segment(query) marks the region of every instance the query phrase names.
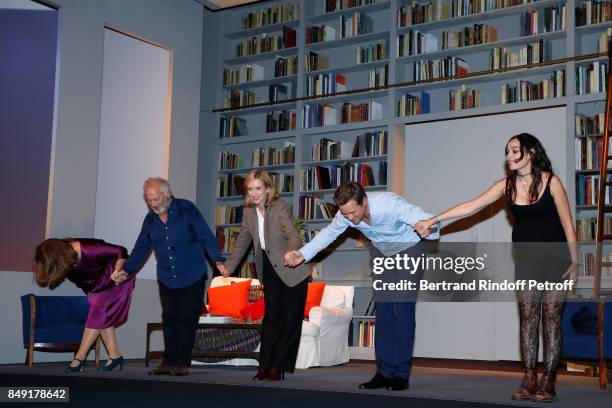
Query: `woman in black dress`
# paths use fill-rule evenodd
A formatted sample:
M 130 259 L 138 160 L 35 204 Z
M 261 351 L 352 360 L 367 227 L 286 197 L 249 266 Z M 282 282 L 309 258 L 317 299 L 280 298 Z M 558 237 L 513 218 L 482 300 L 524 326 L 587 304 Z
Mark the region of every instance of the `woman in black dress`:
M 576 236 L 566 192 L 559 178 L 554 175 L 551 163 L 543 147 L 537 138 L 527 132 L 511 137 L 506 146 L 505 153 L 509 176 L 494 183 L 488 190 L 471 200 L 453 207 L 430 219 L 419 221 L 415 227 L 420 234 L 426 235 L 433 224 L 443 220 L 469 215 L 505 196 L 515 220 L 512 235 L 515 252 L 515 273 L 518 279 L 534 279 L 540 281 L 559 281 L 576 273 L 577 263 Z M 554 401 L 556 397 L 555 387 L 557 366 L 559 361 L 561 348 L 561 318 L 565 292 L 556 290 L 517 290 L 520 320 L 520 337 L 521 349 L 526 371 L 519 389 L 512 394 L 512 399 L 531 399 L 535 401 Z M 537 383 L 537 363 L 539 322 L 541 313 L 543 317 L 544 361 L 544 372 L 541 382 Z

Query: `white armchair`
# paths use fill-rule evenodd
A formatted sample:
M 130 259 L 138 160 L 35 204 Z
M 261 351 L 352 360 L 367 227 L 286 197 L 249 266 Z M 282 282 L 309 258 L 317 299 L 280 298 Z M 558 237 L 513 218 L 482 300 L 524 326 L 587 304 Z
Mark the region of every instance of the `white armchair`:
M 309 320 L 303 320 L 301 339 L 295 368 L 306 368 L 314 366 L 331 366 L 345 363 L 349 361 L 348 342 L 348 332 L 353 313 L 352 307 L 354 294 L 354 286 L 340 286 L 326 285 L 320 306 L 312 308 L 309 313 Z

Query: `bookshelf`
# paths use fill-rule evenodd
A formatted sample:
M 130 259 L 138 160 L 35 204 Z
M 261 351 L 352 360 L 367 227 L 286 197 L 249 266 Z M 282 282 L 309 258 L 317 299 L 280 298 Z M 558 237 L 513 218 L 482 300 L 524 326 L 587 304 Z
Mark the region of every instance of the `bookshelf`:
M 577 150 L 580 142 L 586 143 L 601 136 L 601 132 L 577 133 L 575 126 L 575 116 L 603 113 L 604 88 L 582 89 L 577 77 L 596 65 L 604 73 L 608 63 L 604 53 L 612 21 L 597 21 L 591 8 L 591 20 L 577 23 L 576 16 L 582 16 L 589 0 L 528 0 L 458 1 L 356 0 L 351 3 L 355 7 L 333 8 L 330 0 L 282 0 L 264 2 L 220 12 L 223 30 L 219 35 L 218 75 L 215 110 L 206 125 L 211 131 L 211 147 L 215 152 L 232 151 L 248 158 L 255 147 L 281 149 L 286 141 L 294 144 L 294 162 L 280 165 L 259 167 L 293 179 L 293 189 L 280 195 L 292 204 L 296 216 L 300 216 L 300 201 L 306 196 L 331 203 L 334 188 L 303 186 L 302 177 L 306 171 L 323 167 L 329 171 L 340 166 L 370 166 L 374 180 L 368 191 L 404 191 L 402 153 L 405 124 L 562 106 L 567 108 L 567 134 L 562 136 L 568 148 L 568 156 L 582 160 Z M 367 267 L 368 249 L 355 246 L 353 238 L 344 239 L 325 257 L 319 278 L 338 284 L 350 282 L 360 289 L 355 301 L 368 297 L 369 271 L 344 271 L 341 256 L 362 256 Z M 363 154 L 313 158 L 312 148 L 324 138 L 348 147 L 367 132 L 387 133 L 387 151 L 369 155 Z M 586 168 L 567 168 L 566 173 L 568 194 L 578 221 L 593 217 L 596 209 L 580 197 L 582 178 L 595 173 Z M 286 47 L 253 55 L 236 56 L 237 44 L 264 36 L 291 37 Z M 242 28 L 242 20 L 248 13 L 293 6 L 286 20 L 258 27 Z M 237 109 L 222 109 L 224 100 L 233 91 L 254 91 L 256 105 Z M 420 53 L 399 53 L 400 37 L 406 38 L 416 32 L 429 41 Z M 261 67 L 249 82 L 223 83 L 224 70 L 244 71 L 254 64 Z M 450 69 L 447 77 L 416 77 L 417 67 L 431 69 L 443 59 Z M 408 103 L 406 94 L 427 99 L 427 104 L 407 115 L 399 113 L 400 102 Z M 245 124 L 246 132 L 238 136 L 219 138 L 225 125 L 236 117 Z M 238 169 L 220 169 L 218 161 L 210 163 L 216 176 L 243 175 L 255 167 L 248 162 Z M 215 190 L 211 199 L 213 206 L 241 205 L 241 197 L 236 194 L 220 198 Z M 442 47 L 444 38 L 456 38 L 459 31 L 468 32 L 466 46 Z M 286 124 L 267 132 L 268 116 L 284 114 Z M 514 103 L 502 103 L 502 87 L 509 88 L 508 94 L 528 94 L 536 97 L 511 99 Z M 351 35 L 342 38 L 342 24 L 347 21 L 363 23 Z M 328 223 L 328 219 L 310 219 L 305 222 L 307 230 L 321 229 Z M 274 104 L 269 103 L 270 88 L 273 84 L 285 86 Z M 342 121 L 342 108 L 351 109 L 347 104 L 355 107 L 355 120 Z M 307 43 L 307 31 L 317 28 L 322 37 L 315 42 Z M 370 75 L 383 70 L 385 79 L 371 87 Z M 416 17 L 421 8 L 420 21 L 400 20 L 410 10 Z M 278 76 L 279 64 L 293 65 L 286 76 Z M 484 31 L 479 25 L 492 27 L 484 43 L 478 40 Z M 579 287 L 589 288 L 589 277 L 585 275 Z M 380 166 L 386 164 L 386 179 L 382 180 Z M 235 225 L 226 222 L 217 224 L 221 229 Z M 581 245 L 581 253 L 589 252 L 589 245 Z M 611 279 L 604 279 L 603 284 L 612 287 Z M 326 3 L 333 10 L 326 13 Z M 296 31 L 294 38 L 288 29 Z M 342 77 L 340 89 L 337 77 Z M 358 56 L 368 55 L 365 61 Z

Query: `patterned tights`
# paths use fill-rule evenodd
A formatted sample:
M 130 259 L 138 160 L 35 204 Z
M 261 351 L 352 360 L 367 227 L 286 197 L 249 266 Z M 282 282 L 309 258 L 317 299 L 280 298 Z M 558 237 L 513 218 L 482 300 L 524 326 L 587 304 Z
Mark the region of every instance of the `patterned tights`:
M 520 341 L 523 360 L 527 369 L 535 369 L 537 364 L 539 339 L 539 329 L 540 315 L 542 315 L 544 364 L 546 372 L 555 372 L 560 359 L 561 345 L 561 320 L 566 292 L 562 291 L 543 291 L 531 290 L 517 292 L 520 320 Z

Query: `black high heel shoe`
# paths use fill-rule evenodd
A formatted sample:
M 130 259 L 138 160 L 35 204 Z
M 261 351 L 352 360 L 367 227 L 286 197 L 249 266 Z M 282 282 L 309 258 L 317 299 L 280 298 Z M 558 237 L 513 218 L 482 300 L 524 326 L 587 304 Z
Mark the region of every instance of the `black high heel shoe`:
M 119 357 L 114 359 L 110 358 L 111 362 L 106 364 L 103 366 L 97 368 L 97 371 L 100 372 L 112 371 L 115 367 L 119 367 L 119 371 L 121 371 L 124 364 L 124 360 L 123 355 Z
M 67 373 L 71 373 L 82 372 L 86 364 L 86 359 L 82 360 L 74 358 L 65 369 L 66 374 Z M 71 366 L 72 361 L 77 361 L 80 363 L 75 367 Z

